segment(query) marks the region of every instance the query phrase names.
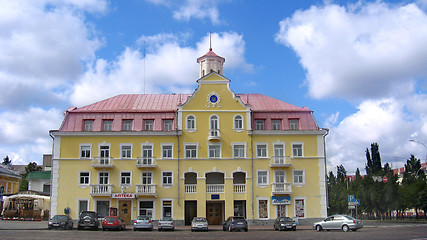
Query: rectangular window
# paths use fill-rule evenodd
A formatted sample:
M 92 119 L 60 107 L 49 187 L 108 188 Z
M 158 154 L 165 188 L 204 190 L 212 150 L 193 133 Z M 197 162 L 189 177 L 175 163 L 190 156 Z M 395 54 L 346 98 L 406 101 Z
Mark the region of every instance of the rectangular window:
M 255 120 L 256 128 L 256 130 L 264 130 L 264 120 Z
M 173 146 L 171 145 L 162 145 L 162 158 L 173 158 Z
M 167 131 L 171 131 L 172 129 L 172 125 L 173 121 L 171 120 L 164 120 L 164 130 Z
M 154 120 L 145 120 L 145 130 L 148 131 L 153 131 Z
M 294 184 L 304 184 L 304 171 L 302 170 L 294 170 L 293 173 L 293 178 Z
M 143 185 L 148 184 L 146 185 L 152 184 L 152 172 L 142 172 L 142 184 L 145 184 Z
M 112 122 L 114 121 L 110 120 L 104 120 L 104 131 L 112 131 Z
M 91 156 L 91 146 L 89 145 L 81 145 L 80 148 L 80 153 L 81 153 L 80 157 L 83 158 L 90 158 Z
M 278 170 L 274 172 L 275 174 L 275 183 L 285 183 L 285 171 L 283 170 Z
M 99 184 L 109 184 L 109 172 L 99 172 Z
M 153 201 L 140 201 L 139 204 L 139 215 L 143 215 L 148 216 L 151 218 L 153 218 L 154 205 Z
M 84 123 L 85 131 L 92 131 L 93 129 L 93 124 L 94 120 L 85 120 Z
M 96 201 L 96 211 L 99 215 L 100 218 L 104 218 L 104 217 L 109 215 L 109 206 L 110 202 L 108 201 Z
M 293 157 L 302 157 L 303 155 L 303 145 L 301 144 L 292 144 L 292 147 Z
M 109 158 L 110 156 L 110 147 L 108 146 L 100 146 L 100 157 L 103 158 Z
M 79 184 L 82 185 L 86 185 L 90 184 L 90 172 L 80 172 L 79 180 Z
M 281 128 L 281 120 L 272 120 L 272 124 L 273 130 L 280 130 Z
M 88 204 L 89 206 L 88 202 L 90 201 L 86 200 L 79 200 L 79 201 L 78 205 L 79 209 L 77 214 L 80 214 L 80 212 L 85 211 L 89 210 L 88 209 Z
M 239 115 L 237 116 L 235 116 L 234 121 L 234 129 L 243 129 L 243 118 Z
M 290 130 L 298 130 L 299 128 L 299 120 L 297 119 L 291 119 L 289 120 Z
M 185 157 L 188 158 L 197 158 L 197 146 L 196 144 L 192 144 L 190 145 L 185 145 Z
M 260 219 L 267 219 L 268 217 L 268 200 L 258 200 L 258 204 L 259 210 L 258 214 Z
M 245 145 L 235 144 L 237 145 L 233 145 L 233 157 L 236 158 L 245 158 Z
M 258 185 L 268 185 L 268 171 L 263 170 L 259 170 L 258 172 L 257 170 L 257 181 Z
M 149 145 L 143 145 L 142 147 L 143 159 L 143 163 L 144 165 L 148 164 L 149 165 L 153 164 L 153 146 Z
M 162 200 L 162 217 L 172 217 L 172 201 L 168 200 L 164 200 L 163 202 Z
M 216 145 L 210 145 L 208 146 L 209 150 L 209 158 L 220 158 L 221 156 L 221 145 L 214 144 Z
M 123 172 L 119 173 L 121 174 L 121 180 L 120 184 L 121 186 L 126 185 L 124 186 L 129 185 L 131 185 L 131 172 Z
M 132 146 L 130 145 L 122 145 L 121 148 L 121 158 L 131 158 L 132 156 Z
M 305 218 L 305 199 L 295 199 L 295 216 L 299 218 Z
M 162 186 L 172 186 L 173 184 L 173 173 L 171 172 L 162 172 Z
M 132 122 L 134 121 L 130 120 L 123 120 L 123 131 L 132 131 Z
M 267 156 L 267 145 L 265 144 L 257 144 L 256 147 L 257 153 L 257 157 L 260 158 L 266 158 Z

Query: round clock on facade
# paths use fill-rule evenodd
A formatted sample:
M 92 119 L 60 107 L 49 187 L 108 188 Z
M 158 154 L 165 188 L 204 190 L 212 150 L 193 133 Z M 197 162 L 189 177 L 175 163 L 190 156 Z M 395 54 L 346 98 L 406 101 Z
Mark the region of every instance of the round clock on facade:
M 210 98 L 210 102 L 213 103 L 217 103 L 218 99 L 219 98 L 215 95 L 211 95 Z
M 207 102 L 206 107 L 208 108 L 212 107 L 216 107 L 220 108 L 221 107 L 220 103 L 221 99 L 218 93 L 214 92 L 211 92 L 207 97 Z

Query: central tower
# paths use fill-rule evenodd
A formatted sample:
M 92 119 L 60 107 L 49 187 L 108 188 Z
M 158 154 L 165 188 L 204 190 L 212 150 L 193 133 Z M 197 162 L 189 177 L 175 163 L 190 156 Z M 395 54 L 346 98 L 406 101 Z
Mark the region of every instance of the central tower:
M 210 47 L 208 52 L 204 55 L 198 58 L 197 61 L 200 65 L 199 79 L 211 72 L 215 72 L 219 74 L 223 75 L 223 65 L 226 59 L 220 56 L 219 56 L 212 51 L 212 47 Z

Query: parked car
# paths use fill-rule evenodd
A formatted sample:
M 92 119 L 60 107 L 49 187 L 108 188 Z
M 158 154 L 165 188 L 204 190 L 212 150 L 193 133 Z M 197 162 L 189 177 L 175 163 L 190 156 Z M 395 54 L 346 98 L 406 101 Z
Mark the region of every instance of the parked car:
M 54 228 L 59 228 L 72 230 L 73 228 L 73 221 L 71 217 L 67 215 L 56 215 L 51 219 L 49 220 L 48 225 L 48 229 L 50 230 Z
M 208 231 L 208 223 L 206 218 L 202 217 L 194 217 L 191 223 L 191 231 Z
M 327 230 L 335 230 L 340 229 L 344 231 L 345 232 L 350 231 L 348 230 L 356 231 L 361 228 L 363 228 L 363 224 L 361 221 L 350 216 L 344 215 L 333 215 L 324 219 L 323 221 L 314 223 L 312 228 L 318 231 Z
M 98 230 L 99 226 L 98 213 L 93 211 L 82 211 L 80 214 L 78 224 L 78 230 L 83 230 L 81 229 L 89 228 L 93 230 Z
M 133 225 L 134 229 L 134 231 L 139 230 L 148 230 L 152 231 L 153 230 L 153 226 L 151 218 L 148 216 L 140 215 L 142 216 L 138 216 L 136 220 L 135 220 Z
M 163 217 L 159 220 L 158 225 L 158 231 L 167 230 L 174 230 L 174 222 L 173 218 L 169 217 Z
M 104 231 L 110 229 L 119 230 L 125 230 L 126 228 L 126 224 L 122 218 L 115 216 L 106 216 L 102 221 L 102 230 Z
M 234 231 L 241 230 L 248 231 L 248 226 L 247 222 L 245 218 L 241 216 L 231 216 L 227 218 L 223 225 L 223 231 L 227 231 L 227 230 L 231 232 L 231 231 L 236 230 Z
M 296 224 L 293 219 L 292 219 L 288 217 L 277 217 L 274 223 L 274 230 L 280 230 L 278 231 L 287 230 L 291 230 L 296 231 Z

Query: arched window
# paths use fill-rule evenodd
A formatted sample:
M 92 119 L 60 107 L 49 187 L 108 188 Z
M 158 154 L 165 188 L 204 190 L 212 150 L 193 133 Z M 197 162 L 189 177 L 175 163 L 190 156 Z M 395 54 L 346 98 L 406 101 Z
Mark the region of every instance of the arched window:
M 240 115 L 236 115 L 234 118 L 234 128 L 235 130 L 239 130 L 243 129 L 243 117 Z
M 219 124 L 218 117 L 215 115 L 214 115 L 210 117 L 210 129 L 213 130 L 218 130 L 219 128 Z
M 187 124 L 186 129 L 192 131 L 194 131 L 196 128 L 196 120 L 195 116 L 191 115 L 187 116 Z

